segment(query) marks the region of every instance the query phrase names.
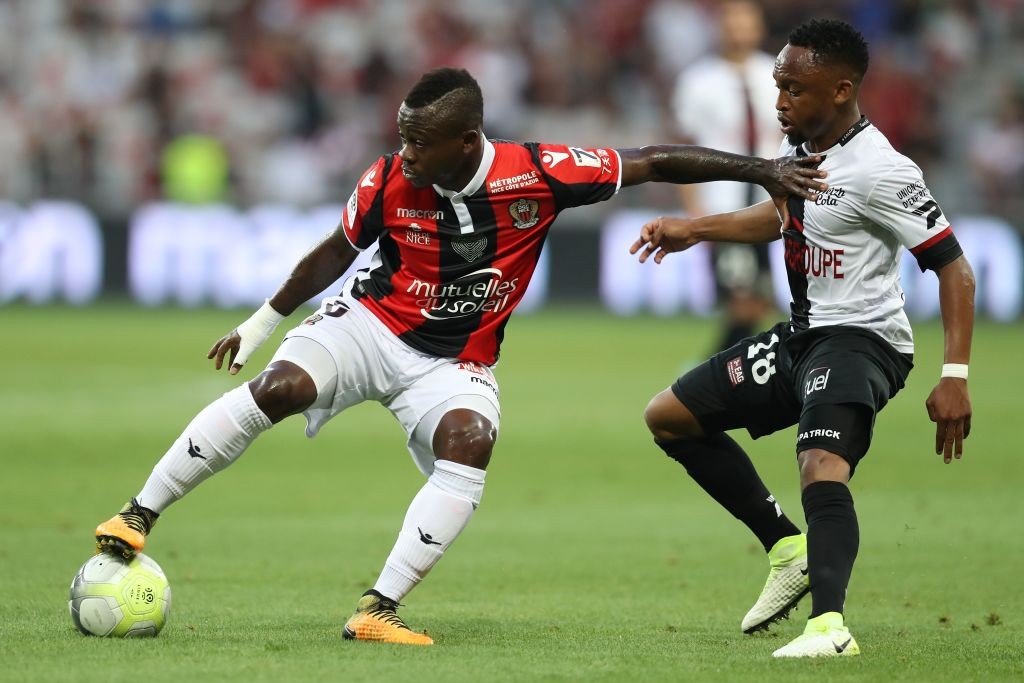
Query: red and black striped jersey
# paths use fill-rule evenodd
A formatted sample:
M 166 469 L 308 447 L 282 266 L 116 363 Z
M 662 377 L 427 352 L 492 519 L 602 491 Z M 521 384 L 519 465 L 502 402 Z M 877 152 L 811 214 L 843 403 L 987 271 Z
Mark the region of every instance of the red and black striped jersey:
M 363 175 L 344 210 L 341 225 L 355 249 L 377 248 L 369 267 L 359 271 L 347 282 L 343 293 L 362 304 L 406 344 L 424 353 L 493 365 L 497 360 L 506 322 L 524 293 L 536 267 L 548 230 L 559 212 L 567 208 L 599 202 L 615 195 L 621 183 L 620 158 L 615 150 L 484 140 L 484 154 L 478 172 L 461 192 L 436 187 L 416 188 L 404 177 L 397 152 L 381 157 Z
M 787 273 L 792 296 L 792 323 L 799 328 L 845 325 L 865 328 L 877 333 L 901 353 L 913 353 L 912 330 L 904 309 L 904 297 L 899 280 L 899 268 L 902 251 L 909 249 L 921 268 L 937 270 L 959 257 L 963 252 L 947 220 L 928 190 L 920 169 L 910 159 L 897 152 L 879 130 L 862 117 L 832 148 L 819 153 L 824 159 L 819 168 L 828 172 L 827 189 L 812 203 L 791 196 L 787 201 L 792 223 L 783 233 Z M 807 155 L 806 146 L 796 147 L 784 142 L 779 155 Z

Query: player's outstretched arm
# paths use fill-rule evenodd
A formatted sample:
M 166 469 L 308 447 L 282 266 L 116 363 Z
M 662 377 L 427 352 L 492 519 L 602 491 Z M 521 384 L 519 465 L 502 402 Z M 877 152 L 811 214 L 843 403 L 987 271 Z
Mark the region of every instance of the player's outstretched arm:
M 780 216 L 772 201 L 764 201 L 756 205 L 732 212 L 703 216 L 695 218 L 661 217 L 654 219 L 643 226 L 639 237 L 630 248 L 630 254 L 640 254 L 639 259 L 642 264 L 653 254 L 655 263 L 660 263 L 667 254 L 685 250 L 701 242 L 710 241 L 716 242 L 757 243 L 769 242 L 779 238 L 781 225 Z
M 251 317 L 215 343 L 208 353 L 208 358 L 215 359 L 215 367 L 218 371 L 223 365 L 224 356 L 228 355 L 229 373 L 234 375 L 244 366 L 252 352 L 268 339 L 282 319 L 296 310 L 298 306 L 326 288 L 344 274 L 359 253 L 350 244 L 341 226 L 336 230 L 315 246 L 301 258 L 289 277 L 269 300 Z
M 683 145 L 655 145 L 640 148 L 618 149 L 622 168 L 622 187 L 649 182 L 667 182 L 679 184 L 729 180 L 758 184 L 764 187 L 773 198 L 794 195 L 813 201 L 818 192 L 828 188 L 821 180 L 827 174 L 815 168 L 821 161 L 821 156 L 789 157 L 772 160 L 743 156 L 697 146 Z
M 963 441 L 970 434 L 972 410 L 967 384 L 967 371 L 970 355 L 973 330 L 975 281 L 972 269 L 966 258 L 962 255 L 938 270 L 941 309 L 944 332 L 944 364 L 941 379 L 925 401 L 929 417 L 936 424 L 935 453 L 942 454 L 945 464 L 962 457 Z

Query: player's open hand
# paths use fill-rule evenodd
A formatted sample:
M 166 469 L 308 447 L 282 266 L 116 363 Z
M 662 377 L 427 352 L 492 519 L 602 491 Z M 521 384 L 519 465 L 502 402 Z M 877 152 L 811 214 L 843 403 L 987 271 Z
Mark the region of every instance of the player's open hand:
M 215 343 L 207 355 L 209 359 L 216 358 L 215 369 L 219 370 L 223 364 L 224 356 L 228 354 L 229 374 L 234 375 L 244 366 L 253 352 L 268 339 L 285 316 L 275 310 L 268 299 L 253 315 Z
M 963 450 L 963 441 L 968 437 L 971 430 L 971 421 L 972 411 L 966 379 L 943 377 L 925 401 L 929 417 L 936 425 L 935 452 L 942 455 L 945 463 L 949 464 L 953 458 L 961 459 Z
M 235 363 L 235 361 L 243 341 L 236 328 L 215 343 L 208 353 L 208 359 L 215 359 L 215 370 L 221 370 L 226 355 L 228 356 L 229 374 L 233 375 L 237 374 L 244 364 L 244 358 L 241 363 Z
M 768 171 L 767 176 L 761 183 L 770 195 L 774 198 L 780 198 L 792 195 L 811 201 L 815 200 L 819 192 L 826 190 L 829 186 L 820 180 L 827 176 L 827 172 L 817 169 L 824 157 L 817 155 L 803 157 L 783 157 L 768 161 Z
M 630 246 L 630 254 L 640 253 L 639 261 L 644 264 L 653 253 L 655 263 L 660 264 L 666 254 L 682 251 L 691 247 L 700 242 L 695 229 L 697 223 L 694 219 L 675 217 L 659 217 L 647 223 L 642 227 L 640 237 Z

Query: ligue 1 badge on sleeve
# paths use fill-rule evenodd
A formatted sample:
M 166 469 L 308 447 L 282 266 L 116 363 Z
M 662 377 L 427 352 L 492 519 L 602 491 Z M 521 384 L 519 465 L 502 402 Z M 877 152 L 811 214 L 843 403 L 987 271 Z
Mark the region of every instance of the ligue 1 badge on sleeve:
M 513 220 L 513 224 L 516 229 L 527 229 L 532 227 L 538 223 L 539 202 L 535 200 L 522 198 L 514 202 L 510 203 L 508 210 Z

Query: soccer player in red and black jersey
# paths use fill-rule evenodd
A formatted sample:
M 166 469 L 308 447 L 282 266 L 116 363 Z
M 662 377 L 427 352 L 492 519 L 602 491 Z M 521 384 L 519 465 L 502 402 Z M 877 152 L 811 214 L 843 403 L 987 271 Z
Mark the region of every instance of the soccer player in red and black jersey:
M 374 249 L 370 265 L 346 281 L 340 295 L 326 298 L 320 309 L 288 334 L 267 368 L 251 381 L 219 398 L 198 414 L 155 467 L 140 493 L 117 515 L 96 529 L 98 548 L 128 556 L 140 550 L 158 515 L 212 474 L 232 463 L 262 431 L 292 414 L 305 413 L 308 436 L 314 436 L 324 422 L 351 405 L 370 399 L 385 404 L 407 431 L 409 451 L 428 480 L 411 503 L 397 541 L 374 588 L 365 593 L 343 631 L 344 638 L 430 645 L 430 636 L 410 630 L 396 614 L 398 602 L 425 576 L 468 522 L 481 499 L 485 472 L 499 428 L 499 386 L 492 372 L 508 318 L 526 290 L 550 225 L 561 210 L 608 199 L 623 186 L 655 181 L 678 183 L 730 180 L 758 183 L 781 201 L 787 194 L 812 199 L 823 186 L 815 159 L 767 161 L 688 146 L 659 146 L 620 150 L 487 140 L 482 130 L 483 102 L 479 86 L 466 71 L 446 68 L 427 73 L 409 92 L 397 113 L 402 150 L 379 158 L 361 177 L 343 213 L 340 226 L 300 260 L 289 278 L 258 312 L 216 343 L 209 353 L 219 370 L 226 356 L 234 375 L 283 318 L 347 271 L 360 250 Z
M 782 225 L 770 201 L 737 211 L 694 219 L 660 218 L 644 226 L 632 252 L 657 261 L 702 241 L 755 243 L 785 240 L 785 263 L 793 299 L 791 319 L 717 354 L 652 399 L 644 416 L 659 446 L 723 507 L 748 526 L 765 548 L 772 568 L 762 593 L 740 624 L 743 632 L 759 631 L 780 619 L 809 591 L 813 601 L 805 633 L 773 653 L 775 657 L 851 656 L 860 653 L 843 616 L 847 588 L 859 545 L 858 523 L 848 482 L 870 445 L 875 416 L 902 387 L 911 369 L 914 345 L 898 275 L 901 251 L 909 250 L 921 268 L 937 272 L 945 340 L 945 361 L 938 382 L 926 402 L 929 417 L 936 423 L 935 448 L 947 464 L 961 457 L 973 414 L 966 380 L 973 328 L 974 280 L 972 270 L 939 206 L 931 196 L 918 166 L 897 151 L 860 111 L 856 96 L 869 62 L 867 43 L 853 27 L 843 22 L 812 20 L 795 29 L 776 60 L 777 114 L 786 139 L 779 153 L 820 156 L 830 184 L 813 202 L 791 197 Z M 807 536 L 788 519 L 760 479 L 745 451 L 725 432 L 744 427 L 755 438 L 798 424 L 796 447 Z

